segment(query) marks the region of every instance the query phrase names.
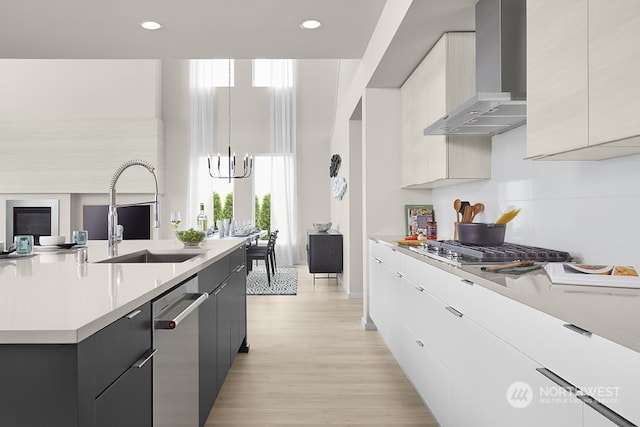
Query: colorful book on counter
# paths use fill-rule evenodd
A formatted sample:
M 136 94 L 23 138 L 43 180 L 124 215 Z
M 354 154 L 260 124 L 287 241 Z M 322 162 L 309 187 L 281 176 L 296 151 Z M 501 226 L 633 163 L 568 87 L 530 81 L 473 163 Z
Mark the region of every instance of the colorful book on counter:
M 549 263 L 544 267 L 551 282 L 555 284 L 564 284 L 596 286 L 640 288 L 640 278 L 636 269 L 630 266 L 598 265 L 570 263 Z

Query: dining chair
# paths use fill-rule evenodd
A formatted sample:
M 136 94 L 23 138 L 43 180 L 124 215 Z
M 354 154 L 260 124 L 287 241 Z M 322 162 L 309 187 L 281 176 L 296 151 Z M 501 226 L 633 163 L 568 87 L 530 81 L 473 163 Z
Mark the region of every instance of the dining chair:
M 247 248 L 246 253 L 247 264 L 250 265 L 255 261 L 257 262 L 263 260 L 265 264 L 265 268 L 267 275 L 268 284 L 271 285 L 271 277 L 275 272 L 274 250 L 277 233 L 275 231 L 271 233 L 266 245 L 254 245 Z

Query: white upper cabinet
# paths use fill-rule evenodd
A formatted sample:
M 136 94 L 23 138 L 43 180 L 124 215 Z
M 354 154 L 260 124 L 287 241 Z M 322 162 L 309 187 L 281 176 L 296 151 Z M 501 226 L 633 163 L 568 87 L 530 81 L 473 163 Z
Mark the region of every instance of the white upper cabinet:
M 401 89 L 402 151 L 402 187 L 407 188 L 430 188 L 491 178 L 491 138 L 483 136 L 423 136 L 424 128 L 475 94 L 475 34 L 468 32 L 445 33 L 403 85 Z
M 527 157 L 551 154 L 586 147 L 588 139 L 588 115 L 587 38 L 587 3 L 582 0 L 550 1 L 527 1 Z
M 636 77 L 640 74 L 640 3 L 635 0 L 541 0 L 527 3 L 527 157 L 551 160 L 598 160 L 640 153 L 640 85 Z
M 636 0 L 589 0 L 589 7 L 589 141 L 591 145 L 624 139 L 633 136 L 640 136 L 640 2 Z M 636 139 L 635 146 L 640 148 L 640 143 Z

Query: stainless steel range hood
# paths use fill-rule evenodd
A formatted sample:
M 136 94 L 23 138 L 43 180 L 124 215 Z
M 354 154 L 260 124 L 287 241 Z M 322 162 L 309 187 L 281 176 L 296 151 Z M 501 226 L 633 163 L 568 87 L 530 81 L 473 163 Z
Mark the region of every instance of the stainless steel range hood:
M 495 135 L 522 125 L 526 122 L 526 0 L 479 0 L 476 6 L 476 86 L 477 94 L 425 129 L 424 135 Z

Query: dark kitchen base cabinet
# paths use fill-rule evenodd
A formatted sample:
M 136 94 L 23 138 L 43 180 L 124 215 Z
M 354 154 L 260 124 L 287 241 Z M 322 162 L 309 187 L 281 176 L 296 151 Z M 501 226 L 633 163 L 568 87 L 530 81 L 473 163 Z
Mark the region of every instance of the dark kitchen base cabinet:
M 83 427 L 120 426 L 124 427 L 151 426 L 152 415 L 151 310 L 147 303 L 78 344 L 65 344 L 1 345 L 0 350 L 0 365 L 3 369 L 2 382 L 0 389 L 0 425 L 12 426 Z
M 343 269 L 343 238 L 342 234 L 334 230 L 329 230 L 326 232 L 317 232 L 310 229 L 307 233 L 307 257 L 309 272 L 314 274 L 317 273 L 342 273 Z
M 35 427 L 153 427 L 153 341 L 151 301 L 116 321 L 77 344 L 0 344 L 0 426 Z M 198 273 L 198 285 L 202 292 L 209 292 L 210 296 L 198 309 L 199 335 L 199 425 L 204 425 L 219 391 L 237 352 L 248 352 L 246 337 L 246 283 L 245 250 L 243 246 Z
M 245 248 L 240 248 L 221 261 L 221 265 L 215 264 L 201 271 L 198 275 L 200 292 L 209 292 L 209 299 L 200 307 L 199 316 L 200 323 L 199 334 L 199 384 L 200 392 L 199 413 L 200 427 L 205 424 L 219 391 L 234 360 L 237 353 L 249 351 L 246 342 L 246 285 Z

